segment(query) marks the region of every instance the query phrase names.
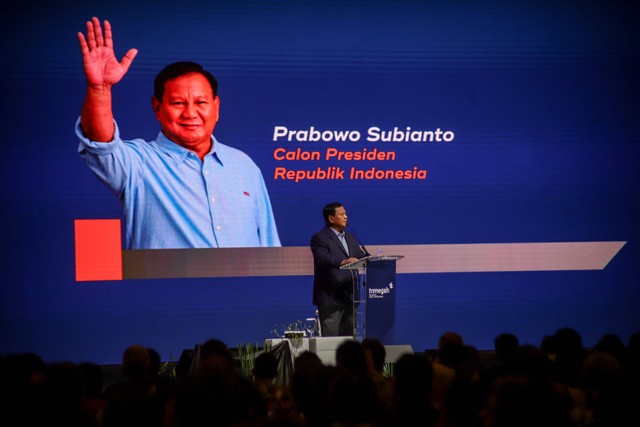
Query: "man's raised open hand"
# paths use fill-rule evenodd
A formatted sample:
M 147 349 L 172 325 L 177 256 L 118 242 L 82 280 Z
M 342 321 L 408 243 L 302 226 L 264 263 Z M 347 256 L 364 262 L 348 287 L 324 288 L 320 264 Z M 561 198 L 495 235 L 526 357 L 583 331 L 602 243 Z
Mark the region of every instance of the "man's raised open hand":
M 88 85 L 94 87 L 110 87 L 120 81 L 127 72 L 132 62 L 138 53 L 137 49 L 130 49 L 120 62 L 115 56 L 113 45 L 113 37 L 110 23 L 106 20 L 104 22 L 104 34 L 98 18 L 94 16 L 91 21 L 87 21 L 87 36 L 80 32 L 78 34 L 83 60 L 84 69 Z

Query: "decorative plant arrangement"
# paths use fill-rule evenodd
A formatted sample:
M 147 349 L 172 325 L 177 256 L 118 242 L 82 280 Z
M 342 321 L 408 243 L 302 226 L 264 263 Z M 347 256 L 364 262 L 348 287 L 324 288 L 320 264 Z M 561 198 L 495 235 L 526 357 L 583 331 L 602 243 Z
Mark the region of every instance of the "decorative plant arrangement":
M 297 320 L 293 322 L 285 325 L 278 326 L 272 331 L 279 339 L 288 339 L 290 343 L 293 352 L 297 354 L 297 350 L 302 346 L 303 339 L 307 336 L 307 332 L 304 328 L 304 324 L 301 320 Z
M 303 321 L 301 320 L 297 320 L 288 324 L 283 324 L 271 331 L 279 338 L 296 339 L 301 339 L 305 337 L 316 337 L 320 335 L 319 322 L 316 312 L 316 318 L 308 318 Z
M 174 359 L 173 354 L 170 354 L 169 361 L 165 361 L 160 367 L 158 373 L 159 375 L 173 380 L 177 378 L 176 369 L 176 363 Z
M 252 378 L 253 372 L 255 365 L 255 360 L 260 351 L 260 348 L 257 343 L 253 344 L 249 343 L 247 344 L 242 344 L 237 347 L 238 352 L 239 368 L 242 375 L 246 378 Z

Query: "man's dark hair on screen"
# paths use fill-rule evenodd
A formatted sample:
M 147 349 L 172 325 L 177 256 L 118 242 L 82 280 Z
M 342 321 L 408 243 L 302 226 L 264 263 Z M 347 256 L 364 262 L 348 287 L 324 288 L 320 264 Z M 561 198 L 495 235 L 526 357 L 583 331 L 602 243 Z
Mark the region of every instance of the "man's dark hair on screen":
M 200 64 L 188 61 L 182 61 L 170 64 L 159 72 L 154 81 L 154 97 L 160 102 L 162 102 L 165 88 L 165 84 L 167 81 L 189 73 L 198 73 L 204 76 L 210 83 L 214 97 L 217 97 L 218 85 L 216 78 L 208 71 L 203 68 Z

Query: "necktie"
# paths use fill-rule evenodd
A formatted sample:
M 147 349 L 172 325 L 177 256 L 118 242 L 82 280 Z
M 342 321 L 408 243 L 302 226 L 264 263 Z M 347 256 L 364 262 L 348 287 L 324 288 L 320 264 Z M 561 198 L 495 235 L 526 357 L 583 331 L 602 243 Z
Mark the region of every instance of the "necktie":
M 338 235 L 340 240 L 347 254 L 348 255 L 349 255 L 349 251 L 345 236 L 344 232 L 339 234 Z

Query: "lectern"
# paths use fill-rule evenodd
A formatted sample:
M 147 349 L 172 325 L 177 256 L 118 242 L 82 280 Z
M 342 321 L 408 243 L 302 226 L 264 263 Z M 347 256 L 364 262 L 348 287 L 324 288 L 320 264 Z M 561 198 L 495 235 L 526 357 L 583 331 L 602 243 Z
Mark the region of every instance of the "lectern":
M 357 261 L 340 267 L 342 269 L 357 270 L 359 273 L 353 285 L 353 335 L 355 339 L 375 338 L 387 345 L 395 344 L 395 301 L 396 279 L 396 261 L 404 257 L 400 255 L 381 255 L 377 256 L 366 256 Z

